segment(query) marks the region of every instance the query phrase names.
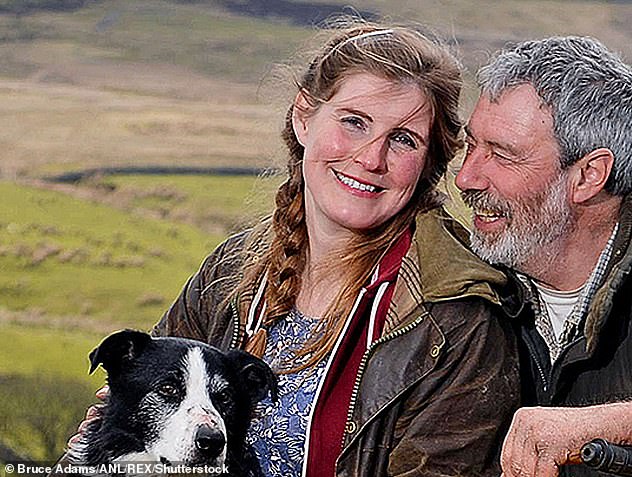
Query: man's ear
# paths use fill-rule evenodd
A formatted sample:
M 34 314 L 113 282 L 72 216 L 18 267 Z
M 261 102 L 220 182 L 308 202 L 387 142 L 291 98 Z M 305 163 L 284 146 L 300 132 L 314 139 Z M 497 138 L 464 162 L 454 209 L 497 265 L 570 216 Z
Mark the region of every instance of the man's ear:
M 611 150 L 604 148 L 598 148 L 588 153 L 577 162 L 571 166 L 574 170 L 573 174 L 571 196 L 571 200 L 576 204 L 584 203 L 596 196 L 603 190 L 610 176 L 614 161 L 614 156 Z
M 268 365 L 262 360 L 250 354 L 240 350 L 232 350 L 225 354 L 234 363 L 238 375 L 253 405 L 265 398 L 269 391 L 273 401 L 276 401 L 278 396 L 277 381 L 276 377 Z
M 139 356 L 152 339 L 150 335 L 141 331 L 129 330 L 123 330 L 110 335 L 96 348 L 89 355 L 91 365 L 89 373 L 93 373 L 100 363 L 110 376 L 120 373 L 122 366 Z
M 292 113 L 292 126 L 299 143 L 303 146 L 305 146 L 308 130 L 308 126 L 310 114 L 313 108 L 310 104 L 306 96 L 306 93 L 301 89 L 297 94 L 293 104 Z

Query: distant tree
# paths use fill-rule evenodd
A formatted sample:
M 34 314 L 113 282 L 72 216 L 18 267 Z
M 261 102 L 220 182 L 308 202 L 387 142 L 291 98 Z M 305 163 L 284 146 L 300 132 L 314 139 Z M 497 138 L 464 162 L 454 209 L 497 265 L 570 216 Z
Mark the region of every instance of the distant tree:
M 62 454 L 68 437 L 75 433 L 79 422 L 82 420 L 88 406 L 94 399 L 94 391 L 84 383 L 76 380 L 58 378 L 50 376 L 13 376 L 0 376 L 0 453 L 4 450 L 6 455 L 30 460 L 47 461 L 54 461 Z

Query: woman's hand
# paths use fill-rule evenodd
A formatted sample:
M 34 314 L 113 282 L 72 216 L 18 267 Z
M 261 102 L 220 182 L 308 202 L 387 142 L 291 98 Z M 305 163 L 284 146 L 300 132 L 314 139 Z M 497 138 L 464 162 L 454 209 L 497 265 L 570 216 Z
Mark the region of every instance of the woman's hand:
M 102 409 L 105 404 L 101 403 L 90 406 L 87 411 L 84 420 L 79 424 L 77 434 L 73 435 L 68 441 L 67 446 L 69 450 L 72 449 L 73 445 L 76 445 L 84 434 L 90 424 L 97 420 L 101 419 L 102 415 Z M 106 385 L 96 391 L 95 396 L 103 402 L 109 394 L 109 386 Z

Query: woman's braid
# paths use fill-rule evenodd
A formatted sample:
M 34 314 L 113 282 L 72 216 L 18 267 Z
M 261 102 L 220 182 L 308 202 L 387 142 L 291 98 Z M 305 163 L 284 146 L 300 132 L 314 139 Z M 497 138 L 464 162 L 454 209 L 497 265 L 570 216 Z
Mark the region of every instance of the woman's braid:
M 266 323 L 270 323 L 289 312 L 294 305 L 301 286 L 301 276 L 305 266 L 307 246 L 307 233 L 303 200 L 302 158 L 303 150 L 292 130 L 292 107 L 286 116 L 286 125 L 282 136 L 290 153 L 290 159 L 288 163 L 288 178 L 281 186 L 276 195 L 276 209 L 273 216 L 273 228 L 276 238 L 273 242 L 268 255 L 269 260 L 268 277 L 270 286 L 266 288 L 266 300 L 267 304 Z

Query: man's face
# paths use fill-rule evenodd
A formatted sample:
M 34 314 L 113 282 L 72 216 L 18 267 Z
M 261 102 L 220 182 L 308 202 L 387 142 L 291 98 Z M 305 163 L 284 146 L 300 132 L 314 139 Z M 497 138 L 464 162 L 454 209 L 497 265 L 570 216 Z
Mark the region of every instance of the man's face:
M 572 227 L 573 220 L 568 198 L 567 174 L 561 170 L 558 147 L 553 135 L 553 119 L 547 107 L 542 104 L 532 85 L 520 85 L 506 91 L 494 102 L 486 95 L 481 96 L 466 128 L 467 151 L 463 165 L 455 180 L 464 200 L 473 212 L 472 248 L 482 258 L 492 263 L 503 264 L 528 273 L 535 265 L 553 254 L 560 240 Z

